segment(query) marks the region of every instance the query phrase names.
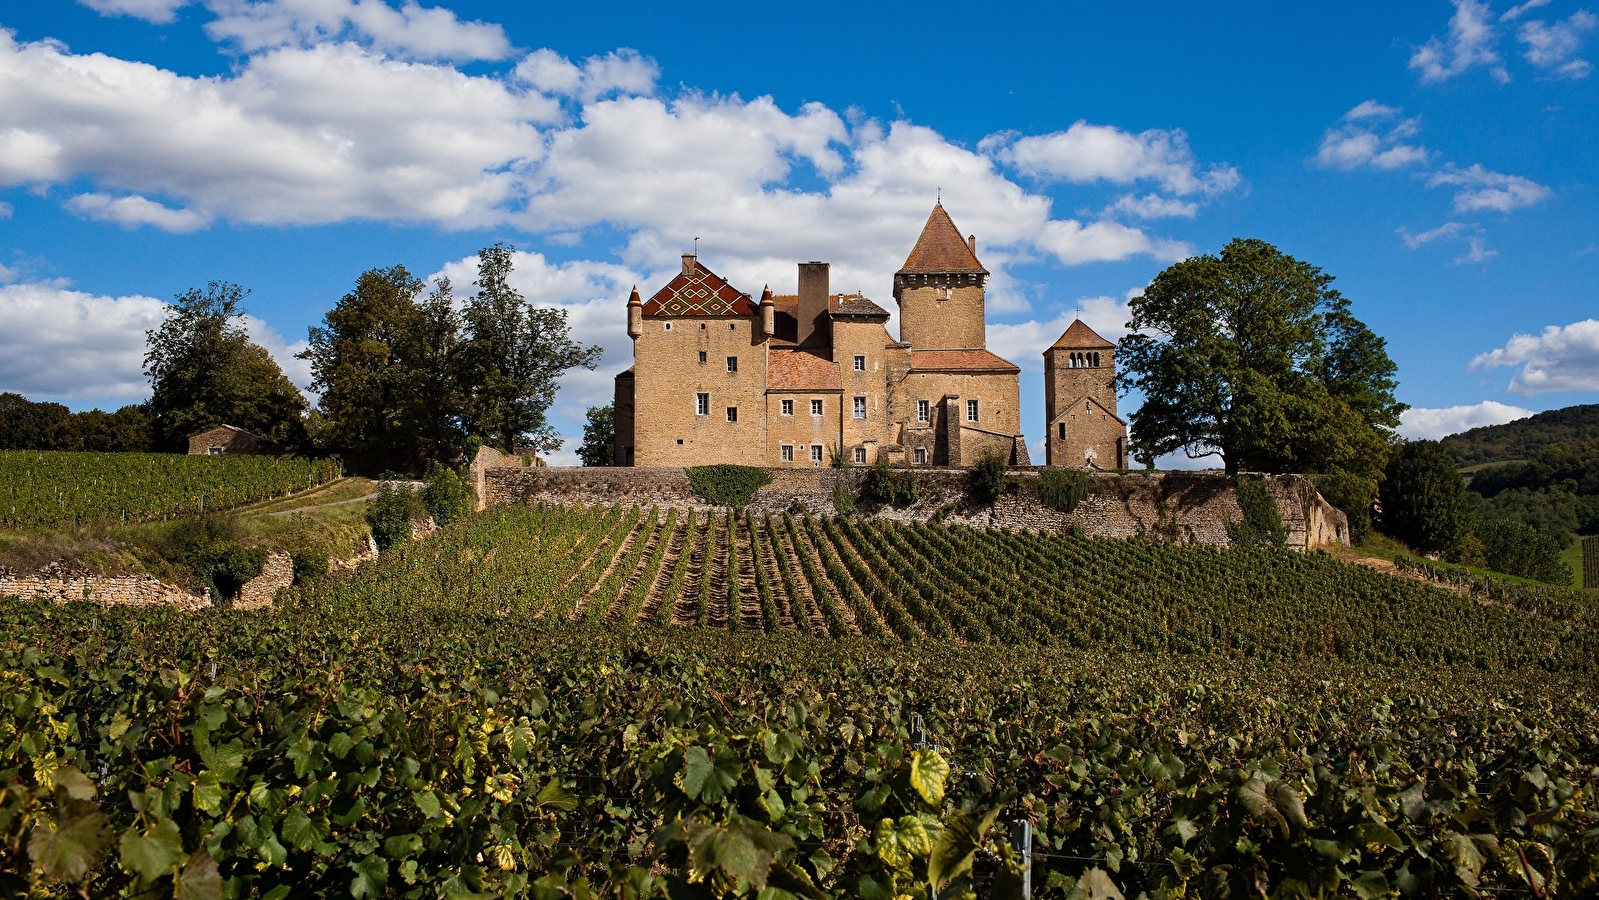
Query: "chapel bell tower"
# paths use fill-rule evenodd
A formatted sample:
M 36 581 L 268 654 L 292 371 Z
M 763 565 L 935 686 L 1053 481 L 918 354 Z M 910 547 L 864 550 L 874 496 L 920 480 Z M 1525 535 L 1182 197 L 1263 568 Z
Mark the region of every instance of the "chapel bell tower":
M 1117 414 L 1114 356 L 1116 345 L 1106 340 L 1079 319 L 1044 353 L 1046 418 L 1046 464 L 1050 466 L 1122 469 L 1127 467 L 1127 425 Z

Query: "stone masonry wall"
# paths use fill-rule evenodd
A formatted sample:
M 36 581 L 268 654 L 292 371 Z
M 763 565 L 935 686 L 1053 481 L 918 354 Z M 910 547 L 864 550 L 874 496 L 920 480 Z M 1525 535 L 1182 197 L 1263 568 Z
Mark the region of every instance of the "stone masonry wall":
M 969 506 L 965 497 L 967 470 L 917 470 L 922 497 L 917 503 L 903 508 L 882 508 L 873 514 L 903 521 L 926 521 L 938 516 L 950 524 L 1066 531 L 1075 525 L 1093 535 L 1126 538 L 1146 533 L 1175 541 L 1227 545 L 1227 525 L 1242 518 L 1230 480 L 1218 473 L 1096 474 L 1097 488 L 1070 516 L 1041 504 L 1032 489 L 1040 476 L 1036 470 L 1013 471 L 1021 486 L 989 506 Z M 483 503 L 488 506 L 542 502 L 579 505 L 630 505 L 706 509 L 706 505 L 691 490 L 683 468 L 562 468 L 485 470 Z M 1299 476 L 1278 476 L 1267 479 L 1294 548 L 1349 543 L 1346 517 L 1320 497 L 1309 480 Z M 832 516 L 834 485 L 841 481 L 857 492 L 867 469 L 769 469 L 773 481 L 758 491 L 749 508 L 758 513 L 790 511 Z
M 270 607 L 278 591 L 293 584 L 293 564 L 291 555 L 281 551 L 271 551 L 260 574 L 243 585 L 237 598 L 231 603 L 234 609 L 252 609 Z
M 76 575 L 46 570 L 39 574 L 20 576 L 0 571 L 0 596 L 61 602 L 90 601 L 111 605 L 171 605 L 192 609 L 211 606 L 208 599 L 162 582 L 153 576 L 110 576 Z

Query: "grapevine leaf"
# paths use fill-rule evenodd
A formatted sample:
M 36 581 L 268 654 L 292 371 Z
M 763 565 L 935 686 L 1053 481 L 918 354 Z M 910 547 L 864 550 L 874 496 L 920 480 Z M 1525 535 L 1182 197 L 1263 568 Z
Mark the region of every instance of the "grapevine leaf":
M 1297 828 L 1304 829 L 1309 827 L 1302 801 L 1297 792 L 1285 781 L 1277 780 L 1268 784 L 1267 791 L 1273 805 L 1286 820 Z
M 729 748 L 718 748 L 714 760 L 704 747 L 694 746 L 685 752 L 685 766 L 679 774 L 679 785 L 690 798 L 709 804 L 719 803 L 738 782 L 739 767 L 736 755 Z
M 552 778 L 539 792 L 537 796 L 537 802 L 540 807 L 545 807 L 561 811 L 570 811 L 578 807 L 578 799 L 564 789 L 558 780 Z
M 1002 809 L 996 805 L 979 819 L 974 819 L 965 813 L 957 812 L 945 819 L 944 828 L 932 848 L 928 864 L 928 878 L 936 889 L 942 889 L 957 877 L 969 871 L 976 851 L 980 848 L 983 839 Z
M 42 825 L 35 828 L 29 838 L 28 851 L 34 870 L 71 884 L 81 880 L 109 848 L 114 836 L 106 816 L 88 803 L 73 804 L 72 815 L 66 818 L 54 831 Z
M 1081 876 L 1078 883 L 1079 890 L 1090 900 L 1126 900 L 1108 873 L 1097 867 L 1090 869 Z
M 221 781 L 230 781 L 242 767 L 244 754 L 242 741 L 236 739 L 220 746 L 201 746 L 197 748 L 204 764 Z
M 352 864 L 351 869 L 357 874 L 350 884 L 351 896 L 357 898 L 382 896 L 388 875 L 388 862 L 384 857 L 377 855 L 370 855 Z
M 911 784 L 926 802 L 934 807 L 941 804 L 944 796 L 945 786 L 950 770 L 948 763 L 934 750 L 916 750 L 912 752 L 910 774 Z
M 897 821 L 887 818 L 880 820 L 874 831 L 873 840 L 878 858 L 891 867 L 908 874 L 914 861 L 931 854 L 932 845 L 924 823 L 915 816 L 905 816 Z
M 141 834 L 136 827 L 125 831 L 120 842 L 121 863 L 124 869 L 147 881 L 151 881 L 171 873 L 185 860 L 181 837 L 176 823 L 169 819 L 163 819 L 147 833 Z
M 300 808 L 296 807 L 285 816 L 280 828 L 283 838 L 298 850 L 305 851 L 311 849 L 326 836 L 312 819 Z
M 79 769 L 72 767 L 64 767 L 52 773 L 52 779 L 58 788 L 63 789 L 69 798 L 76 800 L 90 800 L 95 796 L 96 790 L 94 785 Z
M 1391 896 L 1392 892 L 1386 877 L 1381 871 L 1364 871 L 1350 881 L 1358 897 L 1362 900 L 1382 900 Z
M 413 800 L 419 810 L 423 813 L 424 817 L 431 819 L 439 815 L 441 810 L 440 802 L 432 791 L 425 791 L 413 793 Z
M 216 861 L 203 846 L 193 854 L 184 868 L 177 882 L 177 900 L 219 900 L 222 896 L 222 882 Z

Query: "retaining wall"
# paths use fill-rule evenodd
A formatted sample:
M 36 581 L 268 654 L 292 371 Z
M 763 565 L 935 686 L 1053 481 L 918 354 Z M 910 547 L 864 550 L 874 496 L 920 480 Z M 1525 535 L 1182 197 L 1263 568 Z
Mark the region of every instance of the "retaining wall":
M 1033 488 L 1040 477 L 1037 469 L 1013 470 L 1019 487 L 990 505 L 973 506 L 966 500 L 967 469 L 915 469 L 922 498 L 907 507 L 858 508 L 856 512 L 907 521 L 926 521 L 940 516 L 944 522 L 977 526 L 1066 530 L 1075 526 L 1093 535 L 1126 538 L 1149 533 L 1174 541 L 1226 545 L 1228 525 L 1242 518 L 1230 478 L 1220 473 L 1096 474 L 1096 489 L 1069 515 L 1041 504 Z M 479 502 L 486 506 L 534 503 L 628 505 L 689 509 L 711 508 L 692 492 L 683 468 L 645 468 L 508 467 L 481 469 Z M 768 468 L 773 481 L 757 492 L 749 508 L 757 513 L 802 512 L 825 516 L 834 514 L 834 487 L 841 482 L 856 495 L 868 471 L 860 468 L 830 469 Z M 1301 476 L 1273 476 L 1266 479 L 1289 533 L 1288 545 L 1300 548 L 1349 543 L 1346 516 L 1322 499 L 1309 480 Z
M 74 575 L 47 570 L 39 574 L 20 576 L 0 572 L 0 595 L 31 600 L 46 600 L 58 602 L 91 601 L 111 605 L 171 605 L 192 609 L 211 606 L 209 599 L 164 583 L 150 575 L 116 576 Z

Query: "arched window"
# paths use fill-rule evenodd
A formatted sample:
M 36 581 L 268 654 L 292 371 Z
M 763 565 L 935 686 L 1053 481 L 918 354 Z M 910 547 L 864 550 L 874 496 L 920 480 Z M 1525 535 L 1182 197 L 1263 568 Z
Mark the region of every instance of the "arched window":
M 1100 367 L 1100 354 L 1096 351 L 1093 355 L 1093 363 L 1092 363 L 1094 367 Z

